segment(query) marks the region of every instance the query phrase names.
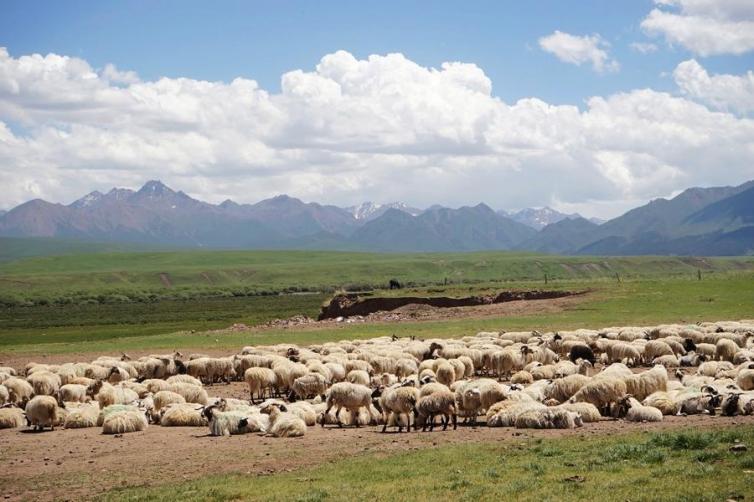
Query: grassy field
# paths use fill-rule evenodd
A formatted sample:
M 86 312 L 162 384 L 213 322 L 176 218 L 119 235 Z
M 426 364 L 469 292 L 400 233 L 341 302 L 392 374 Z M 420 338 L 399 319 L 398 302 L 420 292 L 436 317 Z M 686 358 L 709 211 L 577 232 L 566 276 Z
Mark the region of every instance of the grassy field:
M 615 325 L 642 325 L 654 323 L 750 318 L 754 318 L 754 273 L 718 275 L 701 281 L 681 278 L 616 282 L 598 281 L 578 281 L 557 283 L 556 287 L 568 289 L 588 288 L 592 291 L 576 305 L 560 312 L 502 318 L 459 319 L 443 321 L 332 325 L 303 329 L 271 329 L 247 332 L 230 332 L 209 336 L 205 333 L 191 333 L 186 331 L 226 327 L 235 322 L 253 323 L 276 317 L 282 318 L 300 313 L 314 315 L 323 297 L 315 295 L 289 295 L 270 297 L 235 298 L 230 300 L 172 303 L 169 310 L 165 301 L 150 305 L 129 304 L 109 306 L 121 316 L 98 315 L 101 307 L 84 311 L 76 323 L 58 327 L 49 312 L 58 312 L 63 319 L 72 319 L 70 308 L 40 307 L 6 309 L 6 312 L 28 311 L 27 317 L 0 320 L 0 353 L 25 353 L 116 352 L 120 350 L 194 348 L 237 349 L 243 345 L 288 342 L 303 344 L 396 334 L 400 336 L 441 337 L 469 335 L 481 330 L 506 330 L 529 329 L 552 330 L 585 327 L 596 328 Z M 138 318 L 129 310 L 135 306 L 148 309 L 143 318 Z M 43 329 L 28 325 L 46 323 Z M 217 308 L 216 314 L 209 309 L 210 304 Z M 515 283 L 519 287 L 525 287 L 527 283 Z M 459 293 L 461 288 L 449 291 Z
M 554 281 L 580 280 L 694 277 L 699 269 L 707 276 L 754 269 L 754 257 L 730 258 L 632 257 L 628 258 L 571 257 L 501 252 L 426 254 L 387 254 L 287 251 L 182 251 L 176 252 L 102 253 L 27 258 L 0 264 L 0 301 L 8 305 L 150 302 L 167 299 L 181 300 L 212 297 L 246 296 L 284 292 L 331 292 L 340 288 L 359 290 L 384 287 L 392 277 L 408 285 L 429 286 L 451 284 L 504 283 L 512 281 L 543 281 L 545 276 Z
M 562 500 L 675 500 L 714 501 L 730 499 L 752 500 L 751 478 L 754 467 L 754 452 L 734 453 L 728 450 L 737 439 L 749 445 L 754 444 L 754 427 L 739 427 L 732 429 L 619 435 L 610 437 L 543 439 L 525 439 L 497 444 L 470 443 L 459 446 L 443 446 L 387 456 L 371 453 L 308 469 L 268 476 L 210 476 L 194 481 L 144 488 L 117 489 L 102 499 L 116 501 L 143 501 L 173 499 L 192 501 L 256 500 L 305 501 L 338 500 Z

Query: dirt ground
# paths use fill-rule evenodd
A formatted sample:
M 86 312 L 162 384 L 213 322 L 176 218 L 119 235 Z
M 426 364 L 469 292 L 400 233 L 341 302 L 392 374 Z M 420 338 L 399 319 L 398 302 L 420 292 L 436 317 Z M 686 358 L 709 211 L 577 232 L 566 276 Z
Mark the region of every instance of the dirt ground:
M 609 420 L 588 424 L 576 430 L 541 430 L 458 426 L 459 430 L 382 434 L 379 427 L 343 428 L 317 426 L 308 428 L 304 438 L 269 438 L 254 434 L 216 438 L 207 435 L 207 428 L 171 428 L 151 426 L 144 432 L 126 434 L 120 437 L 102 435 L 100 428 L 49 431 L 40 433 L 26 432 L 20 429 L 0 430 L 0 494 L 6 500 L 78 500 L 91 497 L 113 488 L 138 485 L 150 485 L 187 480 L 213 474 L 234 473 L 256 475 L 266 475 L 308 467 L 355 455 L 383 455 L 395 452 L 464 442 L 519 441 L 531 438 L 551 438 L 565 436 L 590 437 L 594 435 L 621 433 L 633 430 L 656 431 L 671 428 L 693 428 L 701 426 L 754 425 L 754 416 L 741 417 L 699 416 L 668 417 L 661 423 L 640 424 Z M 223 393 L 236 394 L 235 390 L 228 386 Z

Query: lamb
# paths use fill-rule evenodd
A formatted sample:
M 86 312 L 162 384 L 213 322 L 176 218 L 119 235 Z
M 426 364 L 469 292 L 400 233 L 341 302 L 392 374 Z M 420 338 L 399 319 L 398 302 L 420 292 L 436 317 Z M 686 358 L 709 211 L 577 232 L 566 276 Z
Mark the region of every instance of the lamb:
M 63 425 L 64 429 L 95 427 L 96 426 L 100 410 L 97 402 L 90 402 L 88 403 L 84 403 L 80 406 L 71 410 L 65 418 Z
M 250 399 L 253 405 L 255 392 L 260 399 L 264 399 L 265 393 L 267 392 L 271 395 L 276 382 L 276 378 L 275 374 L 271 369 L 260 367 L 251 367 L 244 372 L 244 379 L 249 387 Z
M 289 397 L 289 401 L 294 401 L 296 396 L 300 399 L 306 399 L 311 396 L 315 396 L 323 394 L 326 392 L 327 382 L 324 376 L 318 373 L 310 373 L 294 380 Z
M 732 362 L 735 356 L 739 349 L 739 346 L 733 341 L 729 339 L 725 338 L 720 338 L 716 344 L 715 355 L 718 359 Z
M 44 430 L 45 427 L 49 427 L 53 431 L 55 424 L 58 420 L 58 402 L 54 397 L 47 395 L 38 395 L 31 399 L 27 404 L 25 410 L 27 421 L 30 426 L 34 426 L 34 430 Z
M 6 406 L 0 407 L 0 429 L 15 428 L 21 427 L 27 421 L 23 410 L 12 405 L 10 406 Z
M 437 414 L 442 415 L 442 419 L 443 431 L 447 430 L 447 427 L 452 417 L 454 431 L 457 427 L 457 420 L 455 396 L 450 390 L 442 390 L 430 394 L 420 398 L 414 407 L 415 423 L 415 428 L 418 429 L 419 422 L 423 424 L 422 431 L 426 431 L 427 425 L 432 433 L 434 426 L 434 419 Z
M 120 434 L 141 431 L 145 430 L 148 426 L 148 422 L 144 413 L 137 409 L 113 412 L 107 415 L 104 419 L 102 426 L 102 434 Z
M 619 404 L 619 416 L 625 416 L 626 420 L 634 422 L 658 422 L 663 420 L 663 413 L 659 409 L 649 406 L 642 405 L 639 401 L 629 394 L 622 399 Z
M 405 414 L 407 419 L 407 432 L 410 432 L 411 422 L 411 416 L 419 399 L 419 390 L 413 387 L 405 387 L 404 386 L 389 389 L 380 397 L 380 404 L 382 409 L 384 422 L 382 433 L 386 432 L 391 415 L 395 416 L 398 432 L 402 432 L 402 425 L 400 421 L 401 416 Z
M 306 431 L 306 423 L 299 417 L 287 411 L 287 408 L 283 405 L 278 406 L 272 406 L 269 413 L 269 429 L 267 435 L 275 437 L 301 437 L 305 435 Z
M 202 414 L 202 407 L 199 407 L 195 404 L 171 404 L 160 411 L 160 417 L 159 422 L 161 426 L 169 427 L 182 426 L 191 426 L 196 427 L 208 425 L 207 419 Z
M 345 408 L 351 412 L 351 415 L 358 414 L 360 408 L 364 407 L 369 409 L 372 401 L 373 393 L 371 389 L 365 386 L 348 382 L 340 382 L 331 386 L 327 393 L 326 402 L 327 407 L 324 414 L 328 414 L 331 408 L 336 407 L 336 416 L 339 416 L 341 409 Z M 339 427 L 343 427 L 338 417 L 337 423 Z M 321 425 L 324 427 L 324 420 Z
M 521 428 L 550 429 L 571 429 L 583 426 L 583 421 L 578 413 L 562 409 L 550 408 L 552 409 L 545 408 L 543 409 L 532 409 L 524 412 L 518 415 L 515 421 L 515 428 Z

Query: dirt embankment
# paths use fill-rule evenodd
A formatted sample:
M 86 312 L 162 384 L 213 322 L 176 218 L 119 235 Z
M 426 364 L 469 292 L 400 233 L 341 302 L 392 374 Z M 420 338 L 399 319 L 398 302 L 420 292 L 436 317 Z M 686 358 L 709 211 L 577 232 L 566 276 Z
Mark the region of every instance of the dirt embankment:
M 423 305 L 438 308 L 450 308 L 479 306 L 518 301 L 555 299 L 577 295 L 584 292 L 556 291 L 535 291 L 504 291 L 495 295 L 473 296 L 460 298 L 446 297 L 396 297 L 362 298 L 354 294 L 337 295 L 326 305 L 322 307 L 318 320 L 334 319 L 339 317 L 366 316 L 378 312 L 392 311 L 410 305 Z

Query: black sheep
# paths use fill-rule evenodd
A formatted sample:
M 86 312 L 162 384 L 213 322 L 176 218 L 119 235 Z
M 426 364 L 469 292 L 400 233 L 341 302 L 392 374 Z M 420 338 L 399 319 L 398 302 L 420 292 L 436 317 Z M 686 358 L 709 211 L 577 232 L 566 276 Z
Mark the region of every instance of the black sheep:
M 569 358 L 571 362 L 575 363 L 578 359 L 582 359 L 588 361 L 593 365 L 595 364 L 596 360 L 593 350 L 589 347 L 584 345 L 576 345 L 571 348 L 569 355 Z

